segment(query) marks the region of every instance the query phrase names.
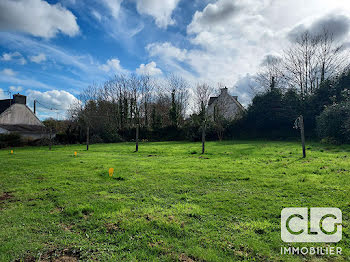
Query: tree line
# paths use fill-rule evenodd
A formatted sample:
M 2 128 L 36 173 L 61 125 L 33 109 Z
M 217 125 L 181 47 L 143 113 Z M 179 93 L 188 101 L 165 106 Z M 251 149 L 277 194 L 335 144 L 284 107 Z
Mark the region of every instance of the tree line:
M 333 142 L 342 143 L 350 142 L 348 138 L 350 119 L 348 94 L 350 89 L 350 76 L 348 52 L 332 34 L 325 29 L 318 34 L 304 33 L 294 36 L 289 47 L 285 49 L 281 56 L 267 56 L 261 66 L 261 70 L 255 78 L 256 85 L 251 87 L 255 95 L 245 113 L 240 119 L 228 120 L 224 118 L 225 105 L 214 113 L 214 118 L 210 118 L 207 111 L 209 99 L 218 90 L 205 83 L 197 84 L 194 88 L 183 77 L 172 75 L 164 79 L 156 79 L 146 75 L 118 75 L 101 86 L 93 85 L 84 90 L 79 97 L 79 103 L 73 105 L 69 111 L 69 119 L 56 137 L 58 141 L 69 143 L 85 143 L 88 129 L 91 143 L 106 142 L 135 141 L 137 152 L 139 140 L 157 141 L 162 140 L 179 140 L 202 141 L 202 152 L 205 152 L 205 140 L 239 139 L 243 138 L 296 139 L 299 134 L 293 127 L 294 122 L 300 115 L 304 115 L 306 136 L 312 138 L 319 138 Z

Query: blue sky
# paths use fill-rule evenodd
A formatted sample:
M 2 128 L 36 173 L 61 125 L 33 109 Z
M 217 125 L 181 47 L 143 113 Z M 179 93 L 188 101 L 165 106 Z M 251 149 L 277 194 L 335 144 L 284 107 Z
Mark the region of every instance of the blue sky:
M 148 73 L 159 79 L 171 73 L 181 75 L 193 84 L 205 81 L 215 86 L 220 83 L 229 87 L 231 93 L 238 96 L 241 102 L 247 106 L 252 96 L 250 89 L 253 77 L 258 71 L 261 63 L 267 55 L 280 55 L 282 50 L 288 45 L 288 34 L 300 26 L 312 28 L 321 23 L 327 23 L 335 28 L 343 28 L 340 41 L 349 42 L 350 4 L 348 0 L 312 0 L 308 1 L 300 0 L 212 0 L 88 0 L 84 1 L 74 0 L 1 0 L 0 5 L 0 98 L 8 97 L 7 91 L 27 94 L 29 106 L 35 98 L 48 106 L 58 109 L 60 116 L 78 96 L 81 90 L 92 84 L 101 84 L 115 74 Z M 50 116 L 51 112 L 43 108 L 39 109 L 41 119 Z

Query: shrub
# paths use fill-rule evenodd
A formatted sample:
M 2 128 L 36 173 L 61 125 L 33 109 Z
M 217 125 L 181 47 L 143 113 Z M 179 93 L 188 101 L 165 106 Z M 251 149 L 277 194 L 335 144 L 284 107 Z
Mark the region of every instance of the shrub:
M 21 144 L 21 136 L 19 134 L 15 133 L 11 133 L 9 134 L 0 134 L 0 148 L 11 147 L 20 146 Z
M 350 143 L 350 102 L 344 102 L 339 104 L 338 104 L 327 107 L 317 118 L 317 132 L 320 138 L 326 141 L 332 141 L 338 143 Z

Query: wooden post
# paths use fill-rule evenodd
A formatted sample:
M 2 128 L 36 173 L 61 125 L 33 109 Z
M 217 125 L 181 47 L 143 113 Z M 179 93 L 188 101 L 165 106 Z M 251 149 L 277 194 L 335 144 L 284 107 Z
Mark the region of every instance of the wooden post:
M 205 152 L 205 123 L 203 120 L 202 129 L 202 154 L 206 153 Z
M 139 138 L 139 123 L 137 123 L 136 128 L 136 148 L 135 152 L 138 152 L 138 148 Z
M 301 135 L 302 148 L 303 152 L 303 158 L 305 158 L 306 157 L 305 142 L 304 124 L 303 116 L 301 115 L 299 119 L 299 123 L 300 127 Z
M 201 101 L 201 106 L 202 122 L 202 154 L 206 153 L 205 152 L 205 140 L 206 118 L 206 108 L 203 101 Z
M 88 152 L 89 148 L 89 126 L 87 126 L 87 137 L 86 140 L 87 138 L 86 142 L 86 147 Z
M 52 128 L 50 128 L 49 141 L 49 150 L 53 149 L 52 148 Z

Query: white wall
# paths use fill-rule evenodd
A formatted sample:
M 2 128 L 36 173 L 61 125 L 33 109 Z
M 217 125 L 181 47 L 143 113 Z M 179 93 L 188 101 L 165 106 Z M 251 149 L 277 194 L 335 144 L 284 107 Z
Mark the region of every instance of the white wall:
M 0 124 L 17 125 L 15 124 L 34 125 L 44 126 L 40 121 L 34 114 L 26 105 L 20 104 L 13 104 L 12 106 L 5 111 L 0 115 Z
M 228 120 L 232 120 L 240 117 L 242 112 L 242 109 L 234 102 L 234 98 L 230 96 L 227 92 L 222 92 L 219 96 L 208 108 L 208 115 L 213 118 L 214 116 L 214 109 L 216 106 L 218 111 L 219 109 L 223 115 L 224 118 Z

